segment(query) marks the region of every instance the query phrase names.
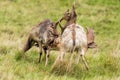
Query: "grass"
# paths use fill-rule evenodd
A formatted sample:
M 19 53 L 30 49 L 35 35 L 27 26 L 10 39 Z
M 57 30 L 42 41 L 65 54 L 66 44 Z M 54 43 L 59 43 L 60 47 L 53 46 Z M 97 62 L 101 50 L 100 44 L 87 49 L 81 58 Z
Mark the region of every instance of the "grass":
M 120 2 L 119 0 L 55 0 L 34 0 L 36 1 L 30 0 L 0 0 L 0 54 L 0 80 L 119 80 L 120 78 L 120 26 L 120 22 L 119 24 L 120 18 Z M 67 67 L 68 61 L 66 60 L 65 62 L 53 69 L 52 68 L 52 63 L 53 65 L 55 59 L 58 52 L 54 51 L 51 52 L 50 60 L 49 61 L 49 65 L 46 67 L 44 66 L 45 62 L 45 58 L 46 57 L 42 56 L 42 61 L 39 65 L 38 61 L 39 53 L 38 55 L 39 49 L 35 47 L 34 47 L 26 53 L 26 54 L 25 58 L 21 58 L 22 54 L 21 50 L 27 39 L 29 32 L 32 28 L 32 27 L 36 25 L 43 20 L 47 18 L 49 18 L 54 21 L 58 20 L 63 14 L 67 9 L 71 9 L 72 5 L 74 1 L 76 2 L 76 10 L 78 14 L 77 23 L 85 27 L 91 27 L 95 29 L 96 37 L 96 42 L 98 46 L 96 49 L 89 49 L 86 54 L 85 56 L 89 64 L 91 70 L 87 71 L 84 66 L 81 59 L 79 65 L 73 64 L 71 68 L 67 72 Z

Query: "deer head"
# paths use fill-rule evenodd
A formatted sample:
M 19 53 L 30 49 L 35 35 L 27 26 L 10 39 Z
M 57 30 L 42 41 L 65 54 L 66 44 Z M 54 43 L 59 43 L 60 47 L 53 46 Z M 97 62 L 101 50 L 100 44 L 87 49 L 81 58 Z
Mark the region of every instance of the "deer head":
M 97 46 L 94 41 L 95 39 L 95 33 L 93 29 L 91 28 L 87 28 L 87 38 L 88 44 L 88 48 L 95 48 Z

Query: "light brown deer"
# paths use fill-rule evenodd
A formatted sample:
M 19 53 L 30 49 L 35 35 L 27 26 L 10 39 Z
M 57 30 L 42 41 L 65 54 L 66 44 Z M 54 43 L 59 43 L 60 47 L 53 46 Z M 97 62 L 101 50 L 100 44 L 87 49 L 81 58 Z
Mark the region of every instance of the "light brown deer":
M 87 29 L 87 34 L 85 31 L 83 27 L 77 24 L 76 25 L 76 21 L 77 15 L 75 11 L 75 7 L 73 6 L 71 13 L 67 12 L 70 14 L 66 14 L 66 13 L 63 15 L 70 15 L 70 17 L 66 19 L 67 21 L 64 27 L 63 28 L 60 24 L 62 31 L 61 35 L 58 39 L 59 40 L 58 43 L 59 43 L 58 46 L 60 50 L 60 54 L 56 60 L 54 64 L 56 64 L 56 63 L 59 58 L 62 62 L 65 54 L 65 53 L 69 51 L 71 56 L 70 59 L 70 65 L 72 64 L 73 56 L 73 52 L 76 51 L 77 53 L 77 59 L 76 63 L 80 63 L 79 62 L 80 55 L 85 65 L 86 69 L 88 69 L 88 65 L 84 56 L 88 48 L 92 48 L 97 46 L 95 45 L 94 40 L 94 36 L 95 38 L 94 34 L 94 30 L 92 29 Z M 57 41 L 57 39 L 55 40 Z

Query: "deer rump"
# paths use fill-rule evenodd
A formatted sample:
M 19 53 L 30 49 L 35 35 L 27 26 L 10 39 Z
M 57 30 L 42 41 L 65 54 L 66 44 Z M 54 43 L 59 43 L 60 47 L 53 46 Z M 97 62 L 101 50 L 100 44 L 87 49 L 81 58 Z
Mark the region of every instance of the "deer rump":
M 62 43 L 66 51 L 69 51 L 73 49 L 74 47 L 74 49 L 78 49 L 82 47 L 80 46 L 84 46 L 82 45 L 87 46 L 87 39 L 86 32 L 85 32 L 83 27 L 77 24 L 72 24 L 68 26 L 67 26 L 62 35 Z

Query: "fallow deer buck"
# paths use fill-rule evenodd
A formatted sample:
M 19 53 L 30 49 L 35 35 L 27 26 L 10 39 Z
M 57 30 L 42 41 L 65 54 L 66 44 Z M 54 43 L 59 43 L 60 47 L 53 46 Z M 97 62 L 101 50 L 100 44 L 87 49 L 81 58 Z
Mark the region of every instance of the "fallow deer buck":
M 73 52 L 76 51 L 77 53 L 77 61 L 75 62 L 79 63 L 79 61 L 80 55 L 85 65 L 86 69 L 88 69 L 88 65 L 84 56 L 88 48 L 92 48 L 96 47 L 95 43 L 94 42 L 94 36 L 95 38 L 94 34 L 94 30 L 92 29 L 87 29 L 87 34 L 85 31 L 83 27 L 77 24 L 76 25 L 76 21 L 77 15 L 75 11 L 75 8 L 74 5 L 70 14 L 69 11 L 63 15 L 67 15 L 70 17 L 66 19 L 67 21 L 64 27 L 63 28 L 60 24 L 60 26 L 62 30 L 61 37 L 59 37 L 59 45 L 58 43 L 60 50 L 60 54 L 56 60 L 54 64 L 56 64 L 56 63 L 59 58 L 62 62 L 63 60 L 63 58 L 66 52 L 68 51 L 72 54 L 69 55 L 71 55 L 70 60 L 70 65 L 72 64 Z
M 30 31 L 29 36 L 27 42 L 24 47 L 23 51 L 24 53 L 30 49 L 31 47 L 35 45 L 35 46 L 39 47 L 40 51 L 39 59 L 39 63 L 41 61 L 42 49 L 43 48 L 46 55 L 46 60 L 45 65 L 46 67 L 48 63 L 48 59 L 50 54 L 50 49 L 53 48 L 53 44 L 56 44 L 54 46 L 57 44 L 56 41 L 53 41 L 61 34 L 58 34 L 57 29 L 56 29 L 59 22 L 63 21 L 61 20 L 66 20 L 69 16 L 68 14 L 67 16 L 63 16 L 62 18 L 55 23 L 50 20 L 49 19 L 45 20 L 39 24 Z
M 42 51 L 43 45 L 46 52 L 46 61 L 45 65 L 47 65 L 48 61 L 49 53 L 49 45 L 53 42 L 56 37 L 58 37 L 58 35 L 55 27 L 57 26 L 58 22 L 55 23 L 50 20 L 51 19 L 47 19 L 45 20 L 36 26 L 30 31 L 28 39 L 23 49 L 23 51 L 24 53 L 29 50 L 32 46 L 37 45 L 38 46 L 40 50 L 39 57 L 39 63 L 41 60 Z M 61 18 L 60 21 L 62 20 Z

